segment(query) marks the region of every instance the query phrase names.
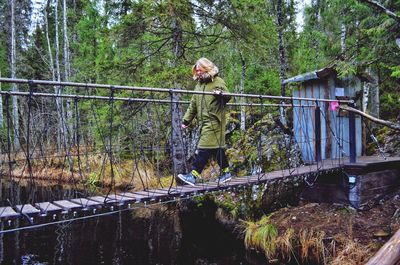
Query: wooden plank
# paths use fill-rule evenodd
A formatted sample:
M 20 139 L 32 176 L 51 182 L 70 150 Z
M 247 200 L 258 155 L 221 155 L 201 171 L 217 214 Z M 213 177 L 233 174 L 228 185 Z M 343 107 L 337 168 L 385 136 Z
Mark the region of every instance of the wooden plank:
M 43 202 L 41 203 L 35 203 L 35 206 L 39 208 L 41 212 L 41 213 L 45 214 L 50 213 L 56 213 L 62 211 L 62 208 L 55 205 L 49 202 Z
M 86 198 L 74 198 L 76 199 L 71 199 L 72 202 L 77 204 L 81 206 L 83 208 L 94 207 L 103 205 L 102 204 L 102 203 L 91 200 L 89 200 Z
M 334 184 L 323 184 L 317 183 L 311 187 L 305 186 L 301 193 L 300 197 L 308 201 L 316 202 L 321 203 L 341 203 L 345 204 L 349 203 L 348 194 L 345 188 L 341 186 Z
M 190 187 L 188 188 L 196 189 L 202 192 L 218 190 L 218 184 L 214 182 L 207 182 L 203 183 L 198 183 L 194 186 L 187 185 L 183 186 L 178 186 L 181 187 Z
M 185 195 L 191 193 L 205 192 L 209 190 L 214 190 L 218 189 L 218 186 L 214 183 L 206 182 L 208 183 L 196 184 L 195 186 L 187 185 L 179 185 L 174 187 L 158 189 L 158 192 L 162 192 L 164 194 L 171 196 L 180 196 Z
M 170 188 L 163 188 L 159 189 L 159 191 L 162 195 L 162 193 L 170 196 L 180 196 L 181 194 L 180 189 L 176 187 L 172 187 Z
M 255 176 L 253 176 L 247 179 L 247 183 L 250 184 L 257 184 L 259 182 L 265 182 L 269 180 L 271 180 L 275 178 L 282 178 L 281 176 L 277 177 L 279 176 L 273 177 L 271 176 L 267 178 L 261 178 L 259 179 L 257 175 Z
M 16 217 L 20 215 L 20 214 L 16 212 L 12 209 L 13 208 L 8 206 L 6 207 L 0 207 L 0 218 L 7 218 Z
M 135 202 L 136 200 L 137 199 L 121 194 L 122 195 L 115 194 L 112 194 L 108 195 L 108 198 L 110 198 L 120 203 L 122 203 Z
M 16 208 L 18 212 L 21 212 L 21 209 L 23 214 L 32 215 L 39 214 L 40 212 L 41 211 L 30 204 L 26 204 L 24 205 L 16 205 L 15 209 Z
M 154 195 L 158 200 L 162 200 L 166 199 L 170 197 L 171 196 L 167 194 L 160 189 L 151 189 L 153 190 L 148 190 L 149 193 Z
M 150 200 L 150 198 L 149 198 L 147 193 L 145 194 L 144 194 L 139 191 L 135 192 L 127 192 L 121 193 L 125 196 L 131 197 L 136 199 L 136 202 L 139 202 L 143 200 Z
M 67 211 L 70 211 L 81 208 L 81 205 L 77 204 L 67 200 L 57 200 L 59 201 L 54 201 L 53 204 L 62 208 Z
M 217 186 L 217 182 L 215 181 L 210 181 L 208 182 L 199 182 L 194 185 L 196 186 L 186 185 L 181 185 L 179 186 L 187 187 L 200 188 L 215 187 Z
M 86 199 L 90 200 L 103 204 L 110 204 L 117 203 L 118 201 L 112 198 L 107 198 L 107 200 L 105 196 L 91 196 L 93 197 L 89 197 Z
M 134 193 L 125 191 L 126 192 L 122 192 L 118 193 L 118 195 L 128 197 L 135 198 L 135 197 Z
M 360 181 L 362 186 L 362 190 L 367 190 L 373 188 L 384 186 L 391 185 L 394 187 L 399 186 L 400 182 L 397 172 L 393 170 L 386 170 L 382 171 L 374 172 L 359 176 L 357 181 Z
M 136 199 L 139 199 L 141 201 L 156 200 L 160 199 L 165 195 L 157 193 L 146 191 L 135 191 L 133 193 Z
M 178 186 L 180 190 L 180 192 L 186 195 L 186 194 L 195 193 L 204 192 L 206 190 L 206 186 L 197 186 L 185 185 L 183 186 Z
M 241 184 L 245 185 L 246 183 L 246 185 L 251 183 L 249 178 L 245 177 L 241 177 L 239 178 L 233 178 L 228 182 L 231 184 Z
M 396 190 L 396 187 L 392 185 L 385 185 L 387 186 L 383 186 L 369 189 L 370 190 L 365 190 L 359 191 L 359 196 L 361 204 L 362 203 L 364 203 L 369 200 L 372 199 L 376 198 L 377 196 L 381 196 L 389 192 Z

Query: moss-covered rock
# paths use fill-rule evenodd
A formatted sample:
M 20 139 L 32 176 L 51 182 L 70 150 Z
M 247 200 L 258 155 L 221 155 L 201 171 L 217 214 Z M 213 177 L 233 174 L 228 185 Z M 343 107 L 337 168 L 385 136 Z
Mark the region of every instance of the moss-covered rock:
M 237 133 L 232 133 L 229 138 L 237 138 L 235 143 L 227 151 L 230 162 L 232 165 L 232 170 L 236 176 L 241 176 L 283 169 L 291 167 L 297 167 L 302 164 L 301 153 L 293 137 L 285 132 L 273 118 L 272 114 L 266 114 L 258 121 L 253 124 L 247 131 L 247 132 L 239 137 Z

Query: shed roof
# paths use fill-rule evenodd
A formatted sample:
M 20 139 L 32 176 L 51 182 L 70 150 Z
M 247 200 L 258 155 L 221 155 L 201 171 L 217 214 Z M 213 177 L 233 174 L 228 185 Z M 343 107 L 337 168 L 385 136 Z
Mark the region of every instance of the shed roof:
M 307 81 L 312 80 L 322 79 L 329 75 L 335 73 L 336 75 L 336 71 L 334 68 L 326 67 L 328 68 L 324 68 L 310 72 L 309 72 L 299 75 L 286 79 L 282 82 L 282 84 L 286 84 L 298 82 L 303 82 Z

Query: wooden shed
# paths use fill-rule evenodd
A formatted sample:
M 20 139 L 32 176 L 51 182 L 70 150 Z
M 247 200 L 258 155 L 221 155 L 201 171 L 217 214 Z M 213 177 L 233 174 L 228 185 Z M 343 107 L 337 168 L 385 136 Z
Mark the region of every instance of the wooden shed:
M 349 113 L 342 111 L 332 109 L 332 104 L 328 102 L 298 100 L 293 100 L 293 126 L 295 138 L 301 150 L 304 161 L 310 163 L 320 159 L 337 158 L 342 158 L 350 155 L 349 118 Z M 349 76 L 345 78 L 339 78 L 335 69 L 331 68 L 324 68 L 319 70 L 292 77 L 283 81 L 285 85 L 291 84 L 292 92 L 292 97 L 298 97 L 318 99 L 353 99 L 357 106 L 357 101 L 361 94 L 363 81 L 359 77 L 353 76 Z M 362 152 L 362 122 L 360 116 L 355 116 L 355 152 L 358 157 Z M 316 108 L 319 107 L 319 117 L 316 116 Z M 319 135 L 315 131 L 320 126 Z

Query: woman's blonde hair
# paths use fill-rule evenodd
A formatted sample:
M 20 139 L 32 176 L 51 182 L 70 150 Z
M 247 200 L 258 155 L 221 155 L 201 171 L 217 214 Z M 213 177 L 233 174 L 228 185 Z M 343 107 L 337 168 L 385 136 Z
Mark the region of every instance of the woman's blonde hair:
M 196 66 L 204 72 L 210 75 L 211 79 L 215 79 L 213 78 L 218 74 L 219 70 L 217 66 L 211 61 L 208 59 L 204 57 L 199 59 L 198 59 L 194 65 L 193 64 L 192 71 L 193 79 L 195 80 L 199 79 L 198 78 L 196 74 Z

